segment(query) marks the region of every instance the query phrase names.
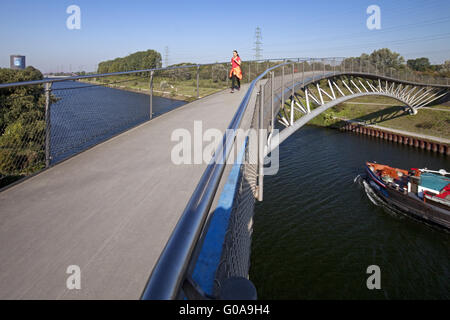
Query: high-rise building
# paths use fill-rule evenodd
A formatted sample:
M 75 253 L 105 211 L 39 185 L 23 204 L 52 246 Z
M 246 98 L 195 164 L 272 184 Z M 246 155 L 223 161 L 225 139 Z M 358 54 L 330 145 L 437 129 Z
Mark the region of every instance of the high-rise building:
M 10 68 L 13 69 L 25 69 L 26 65 L 25 58 L 25 56 L 19 55 L 11 55 L 10 58 Z

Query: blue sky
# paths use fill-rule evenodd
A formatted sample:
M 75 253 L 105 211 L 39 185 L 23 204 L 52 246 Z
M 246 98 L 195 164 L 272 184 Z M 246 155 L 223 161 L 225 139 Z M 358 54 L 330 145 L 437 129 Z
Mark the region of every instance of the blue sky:
M 33 65 L 44 72 L 85 70 L 94 71 L 100 61 L 126 55 L 136 51 L 154 49 L 164 55 L 164 47 L 169 46 L 169 64 L 184 62 L 204 63 L 229 60 L 233 49 L 237 49 L 244 60 L 254 59 L 254 41 L 255 29 L 258 25 L 262 29 L 263 58 L 355 56 L 380 48 L 387 47 L 402 54 L 406 59 L 427 56 L 434 64 L 450 60 L 450 1 L 446 0 L 395 0 L 289 1 L 214 1 L 94 0 L 1 0 L 0 5 L 0 28 L 1 32 L 0 67 L 9 67 L 9 54 L 22 54 L 27 56 L 27 65 Z M 68 15 L 65 9 L 73 3 L 81 8 L 81 30 L 70 30 L 65 26 Z M 381 30 L 368 30 L 366 26 L 368 16 L 366 8 L 373 3 L 381 8 Z

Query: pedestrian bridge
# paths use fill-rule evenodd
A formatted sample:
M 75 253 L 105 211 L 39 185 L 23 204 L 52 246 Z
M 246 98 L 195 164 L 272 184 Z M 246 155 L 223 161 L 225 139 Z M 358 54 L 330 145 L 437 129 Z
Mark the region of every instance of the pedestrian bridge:
M 403 103 L 407 112 L 414 112 L 432 102 L 448 98 L 448 79 L 422 79 L 412 74 L 401 74 L 368 64 L 351 65 L 344 59 L 284 59 L 276 62 L 260 61 L 252 65 L 254 78 L 244 70 L 249 78 L 239 91 L 232 94 L 223 90 L 194 101 L 137 126 L 54 165 L 47 163 L 47 168 L 2 190 L 0 197 L 0 299 L 179 299 L 255 298 L 251 283 L 244 280 L 248 274 L 253 207 L 255 199 L 263 200 L 264 159 L 275 150 L 281 142 L 318 114 L 346 100 L 366 95 L 390 96 Z M 219 130 L 224 135 L 210 151 L 210 162 L 176 164 L 173 160 L 174 141 L 173 132 L 190 132 L 189 138 L 201 135 L 209 129 Z M 200 146 L 192 141 L 193 157 L 211 146 L 211 140 L 203 139 Z M 2 84 L 0 90 L 48 83 L 44 80 L 30 83 Z M 74 279 L 70 266 L 79 266 L 79 290 L 67 284 Z M 256 134 L 249 134 L 238 144 L 236 129 L 255 129 Z M 46 151 L 48 156 L 51 116 L 46 113 Z M 159 70 L 132 71 L 150 74 L 150 90 L 153 90 L 153 77 Z M 201 85 L 200 67 L 195 65 L 197 74 L 197 96 Z M 46 84 L 47 109 L 49 108 L 51 86 Z M 55 81 L 81 80 L 85 77 L 74 77 Z M 233 154 L 235 161 L 226 161 Z

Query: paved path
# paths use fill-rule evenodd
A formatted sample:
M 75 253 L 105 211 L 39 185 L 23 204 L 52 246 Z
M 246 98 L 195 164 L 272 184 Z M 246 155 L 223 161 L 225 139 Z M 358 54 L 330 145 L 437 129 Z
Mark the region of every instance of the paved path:
M 245 84 L 240 91 L 232 94 L 227 90 L 191 103 L 131 130 L 78 155 L 0 193 L 0 299 L 138 299 L 159 256 L 196 185 L 206 165 L 174 165 L 171 160 L 171 151 L 176 142 L 171 142 L 171 133 L 178 128 L 185 128 L 193 134 L 194 120 L 203 120 L 203 131 L 209 128 L 226 129 L 247 89 Z M 70 275 L 65 272 L 70 265 L 78 265 L 81 270 L 81 290 L 68 290 L 65 283 Z

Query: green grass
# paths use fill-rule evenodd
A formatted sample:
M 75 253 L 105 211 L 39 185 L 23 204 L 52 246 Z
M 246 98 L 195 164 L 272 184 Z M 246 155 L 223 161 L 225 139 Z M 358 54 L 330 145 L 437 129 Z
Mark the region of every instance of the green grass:
M 155 75 L 153 82 L 153 95 L 158 96 L 187 101 L 191 101 L 196 99 L 197 95 L 197 83 L 195 78 L 187 80 L 174 80 L 168 77 L 156 77 Z M 88 83 L 108 86 L 109 87 L 149 94 L 150 90 L 150 80 L 148 77 L 142 78 L 137 78 L 134 76 L 114 76 L 106 78 L 85 80 L 82 81 Z M 208 79 L 199 79 L 199 95 L 202 97 L 221 91 L 229 87 L 229 81 L 215 81 Z
M 337 106 L 326 111 L 311 121 L 310 124 L 322 126 L 332 126 L 337 127 L 341 125 L 340 119 L 345 119 L 366 122 L 364 123 L 421 134 L 450 139 L 450 111 L 442 111 L 437 109 L 450 110 L 450 106 L 440 105 L 431 106 L 432 109 L 419 109 L 417 115 L 413 115 L 403 112 L 402 107 L 398 105 L 398 102 L 392 99 L 384 97 L 362 97 Z M 375 103 L 373 104 L 357 104 L 359 103 Z M 297 117 L 301 115 L 296 114 Z

